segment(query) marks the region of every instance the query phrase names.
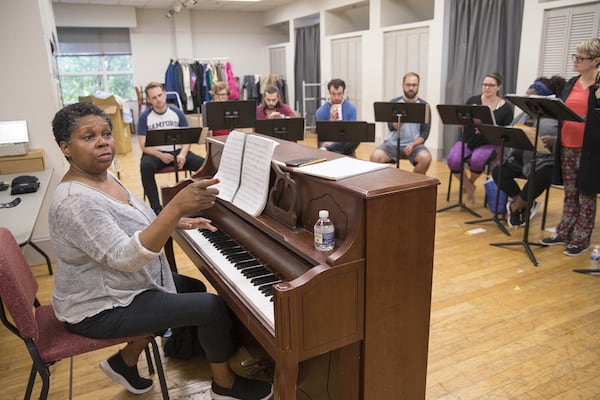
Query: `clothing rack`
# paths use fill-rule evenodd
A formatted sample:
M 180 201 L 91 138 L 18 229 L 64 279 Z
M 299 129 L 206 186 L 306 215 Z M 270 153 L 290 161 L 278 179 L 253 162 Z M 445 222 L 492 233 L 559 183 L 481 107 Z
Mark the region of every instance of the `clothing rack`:
M 173 60 L 178 62 L 183 63 L 189 64 L 197 62 L 203 63 L 222 62 L 226 62 L 230 61 L 230 57 L 215 57 L 211 58 L 196 58 L 192 59 L 188 58 L 178 58 Z

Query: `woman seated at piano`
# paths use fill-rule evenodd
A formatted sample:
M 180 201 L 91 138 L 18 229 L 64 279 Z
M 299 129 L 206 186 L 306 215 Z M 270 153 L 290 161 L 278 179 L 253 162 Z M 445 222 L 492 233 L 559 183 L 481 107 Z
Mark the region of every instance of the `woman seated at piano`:
M 174 229 L 206 228 L 215 231 L 209 219 L 188 217 L 214 205 L 217 190 L 211 187 L 218 181 L 214 179 L 195 181 L 182 190 L 169 202 L 158 216 L 141 200 L 137 198 L 108 171 L 115 154 L 115 146 L 110 118 L 99 108 L 91 103 L 77 103 L 65 107 L 56 114 L 52 123 L 55 139 L 70 166 L 56 189 L 49 213 L 50 234 L 57 257 L 55 282 L 52 300 L 56 315 L 74 332 L 87 337 L 106 338 L 140 335 L 149 332 L 163 332 L 169 328 L 196 326 L 199 338 L 212 372 L 212 397 L 220 399 L 268 399 L 272 393 L 272 385 L 267 382 L 246 379 L 234 374 L 227 360 L 233 354 L 232 325 L 227 307 L 220 297 L 196 289 L 205 287 L 200 281 L 173 273 L 161 249 Z M 99 365 L 111 379 L 123 384 L 131 393 L 141 394 L 151 390 L 152 380 L 140 376 L 137 367 L 139 355 L 146 348 L 148 340 L 128 343 L 123 349 Z

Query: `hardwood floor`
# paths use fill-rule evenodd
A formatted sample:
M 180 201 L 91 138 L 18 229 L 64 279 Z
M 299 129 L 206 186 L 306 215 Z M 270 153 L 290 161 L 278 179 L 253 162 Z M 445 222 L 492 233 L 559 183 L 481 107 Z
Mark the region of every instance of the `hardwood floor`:
M 505 236 L 492 221 L 468 226 L 464 222 L 476 219 L 465 211 L 456 208 L 437 214 L 436 236 L 427 389 L 427 400 L 507 399 L 600 399 L 600 296 L 598 277 L 573 273 L 572 268 L 588 268 L 590 252 L 578 257 L 568 257 L 562 254 L 562 246 L 542 248 L 535 246 L 532 250 L 539 263 L 538 268 L 532 265 L 522 245 L 507 247 L 489 246 L 493 242 L 522 241 L 524 230 L 509 228 L 512 237 Z M 159 382 L 147 395 L 132 396 L 108 379 L 98 368 L 99 362 L 114 353 L 115 348 L 74 358 L 74 399 L 160 399 Z M 2 399 L 18 399 L 23 397 L 30 365 L 25 346 L 6 329 L 0 327 L 0 382 Z M 210 377 L 205 362 L 198 360 L 183 361 L 164 358 L 171 399 L 204 399 Z M 134 137 L 133 152 L 119 157 L 122 181 L 137 195 L 143 195 L 139 174 L 139 150 Z M 64 360 L 52 366 L 50 399 L 68 399 L 69 361 Z M 449 170 L 443 162 L 434 162 L 428 174 L 439 178 L 438 203 L 439 208 L 457 201 L 457 183 L 453 182 L 451 203 L 445 201 Z M 555 227 L 561 216 L 562 190 L 552 188 L 546 227 Z M 40 283 L 40 300 L 48 303 L 53 283 L 44 264 L 31 267 Z M 176 254 L 179 272 L 201 278 L 200 273 L 177 247 Z M 540 231 L 541 211 L 533 220 L 529 234 L 530 241 L 535 242 L 551 233 Z M 483 177 L 477 183 L 475 210 L 486 217 L 491 213 L 483 207 Z M 367 159 L 374 146 L 362 143 L 358 151 L 359 158 Z M 173 174 L 159 175 L 159 183 L 174 183 Z M 483 227 L 483 233 L 468 235 L 467 230 Z M 244 353 L 236 355 L 232 363 L 236 369 Z M 594 232 L 592 243 L 600 244 L 600 233 Z M 34 392 L 35 399 L 41 385 L 38 379 Z M 195 151 L 203 155 L 203 146 L 196 146 Z M 314 145 L 314 135 L 310 135 L 307 144 Z M 146 373 L 145 362 L 140 362 L 141 372 Z M 408 161 L 401 161 L 401 168 L 408 168 Z

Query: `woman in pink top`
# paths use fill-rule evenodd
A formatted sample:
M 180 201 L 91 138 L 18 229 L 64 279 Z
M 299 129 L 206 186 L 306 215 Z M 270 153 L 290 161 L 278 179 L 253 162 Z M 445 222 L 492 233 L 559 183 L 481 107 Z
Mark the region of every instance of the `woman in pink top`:
M 568 81 L 562 96 L 567 106 L 573 111 L 584 118 L 585 122 L 564 121 L 559 132 L 553 183 L 564 185 L 564 201 L 562 218 L 554 236 L 540 240 L 542 244 L 549 245 L 567 244 L 564 253 L 569 256 L 579 256 L 589 247 L 596 213 L 596 197 L 600 190 L 600 118 L 600 114 L 594 110 L 600 106 L 600 38 L 592 38 L 584 41 L 577 46 L 576 53 L 572 55 L 573 63 L 573 70 L 579 74 Z

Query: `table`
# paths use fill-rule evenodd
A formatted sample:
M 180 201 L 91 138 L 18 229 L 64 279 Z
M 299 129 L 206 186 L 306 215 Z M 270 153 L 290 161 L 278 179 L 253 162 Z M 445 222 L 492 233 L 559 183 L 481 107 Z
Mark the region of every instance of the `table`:
M 23 175 L 30 175 L 38 177 L 40 182 L 40 186 L 37 192 L 18 195 L 10 195 L 11 188 L 0 192 L 0 203 L 6 203 L 12 201 L 17 197 L 21 197 L 21 201 L 17 206 L 10 208 L 0 208 L 0 226 L 7 228 L 13 235 L 21 247 L 29 244 L 39 253 L 45 258 L 48 267 L 49 275 L 53 274 L 51 262 L 49 256 L 30 239 L 52 176 L 53 169 L 48 169 L 41 171 L 34 171 L 22 173 L 0 175 L 0 181 L 4 181 L 10 183 L 15 177 Z

